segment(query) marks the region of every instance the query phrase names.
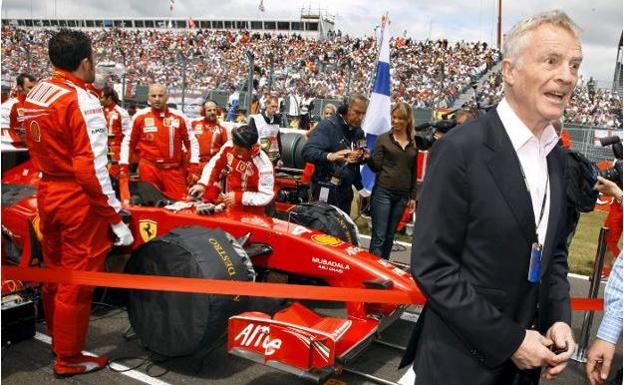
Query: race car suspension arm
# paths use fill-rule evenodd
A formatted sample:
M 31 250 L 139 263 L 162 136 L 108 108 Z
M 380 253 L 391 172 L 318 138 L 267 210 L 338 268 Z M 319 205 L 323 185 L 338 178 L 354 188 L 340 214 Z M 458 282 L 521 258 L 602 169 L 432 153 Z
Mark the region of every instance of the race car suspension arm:
M 372 375 L 367 373 L 345 367 L 343 367 L 342 370 L 343 372 L 347 372 L 364 378 L 370 381 L 378 384 L 387 385 L 400 385 L 400 384 L 375 376 Z

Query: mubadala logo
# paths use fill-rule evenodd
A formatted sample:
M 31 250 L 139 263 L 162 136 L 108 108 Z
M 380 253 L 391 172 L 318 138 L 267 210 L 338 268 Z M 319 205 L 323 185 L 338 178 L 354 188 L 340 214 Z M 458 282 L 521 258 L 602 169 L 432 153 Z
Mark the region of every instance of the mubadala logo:
M 328 260 L 324 258 L 312 257 L 312 262 L 316 264 L 318 269 L 334 271 L 339 273 L 343 273 L 345 271 L 350 270 L 349 264 L 339 262 L 332 260 Z

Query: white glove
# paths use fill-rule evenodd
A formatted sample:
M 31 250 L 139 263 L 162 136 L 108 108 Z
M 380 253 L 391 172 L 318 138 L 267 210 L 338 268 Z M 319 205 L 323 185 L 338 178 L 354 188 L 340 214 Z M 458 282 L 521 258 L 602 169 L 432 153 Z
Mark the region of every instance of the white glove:
M 189 197 L 195 200 L 200 200 L 202 197 L 205 191 L 206 187 L 203 185 L 198 183 L 194 185 L 189 189 L 188 193 Z
M 214 210 L 216 214 L 224 211 L 226 207 L 227 206 L 223 203 L 219 203 L 221 204 L 216 205 Z
M 196 211 L 198 214 L 205 215 L 209 215 L 214 213 L 215 209 L 215 205 L 211 203 L 197 203 L 196 206 Z
M 134 240 L 133 236 L 130 230 L 126 224 L 122 221 L 114 225 L 111 225 L 112 230 L 118 239 L 114 243 L 115 246 L 128 246 L 132 244 Z

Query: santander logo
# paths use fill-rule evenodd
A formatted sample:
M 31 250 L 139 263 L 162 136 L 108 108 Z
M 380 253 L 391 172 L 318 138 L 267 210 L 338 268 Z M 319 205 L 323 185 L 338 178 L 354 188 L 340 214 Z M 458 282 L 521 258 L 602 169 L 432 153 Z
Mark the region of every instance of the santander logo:
M 259 324 L 249 323 L 234 339 L 235 342 L 240 340 L 240 346 L 252 347 L 257 347 L 261 346 L 265 351 L 265 355 L 270 356 L 282 347 L 282 340 L 277 338 L 271 340 L 269 337 L 270 328 Z

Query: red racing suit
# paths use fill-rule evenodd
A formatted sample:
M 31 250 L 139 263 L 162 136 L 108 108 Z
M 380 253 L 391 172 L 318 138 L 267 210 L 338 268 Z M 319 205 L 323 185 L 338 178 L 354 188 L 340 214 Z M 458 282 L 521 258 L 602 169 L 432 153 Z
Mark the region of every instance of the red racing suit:
M 18 92 L 16 97 L 11 98 L 0 105 L 0 127 L 2 131 L 2 141 L 17 147 L 21 147 L 25 145 L 23 138 L 23 132 L 24 134 L 22 123 L 24 115 L 24 108 L 25 96 L 22 92 Z
M 187 196 L 186 181 L 187 170 L 182 166 L 185 155 L 183 147 L 190 152 L 190 165 L 197 165 L 199 160 L 199 145 L 194 135 L 189 135 L 186 117 L 179 111 L 165 107 L 163 111 L 148 107 L 136 112 L 132 119 L 131 135 L 124 136 L 121 147 L 120 166 L 128 165 L 130 155 L 138 146 L 139 158 L 139 165 L 138 170 L 140 180 L 153 184 L 167 196 L 173 199 L 181 200 Z
M 32 89 L 24 103 L 24 125 L 28 147 L 33 163 L 43 173 L 38 187 L 37 200 L 45 267 L 89 271 L 101 271 L 106 255 L 112 244 L 110 225 L 121 222 L 119 214 L 120 204 L 115 196 L 107 169 L 107 138 L 106 123 L 99 100 L 87 92 L 85 83 L 66 71 L 56 70 L 51 78 L 41 82 Z M 60 358 L 78 355 L 83 348 L 89 320 L 93 287 L 64 284 L 44 284 L 43 299 L 47 326 L 52 336 L 53 351 Z
M 254 145 L 249 156 L 245 158 L 237 154 L 234 150 L 232 141 L 227 141 L 220 150 L 207 164 L 202 171 L 202 175 L 198 183 L 206 186 L 205 198 L 209 201 L 216 202 L 221 188 L 221 180 L 225 178 L 225 192 L 235 192 L 235 208 L 260 214 L 264 212 L 264 207 L 272 201 L 274 196 L 274 172 L 273 165 L 267 154 L 260 149 L 259 145 Z
M 200 166 L 203 168 L 213 156 L 217 154 L 220 149 L 228 140 L 228 133 L 226 128 L 222 126 L 217 122 L 210 122 L 203 118 L 198 118 L 191 121 L 191 127 L 199 145 L 199 156 Z
M 122 108 L 113 102 L 112 104 L 103 108 L 108 130 L 108 144 L 109 148 L 110 172 L 114 178 L 119 178 L 119 165 L 121 145 L 124 136 L 129 135 L 131 130 L 129 114 Z
M 622 224 L 623 218 L 622 205 L 614 200 L 611 204 L 609 210 L 608 216 L 605 220 L 604 226 L 610 229 L 605 239 L 606 245 L 616 258 L 620 252 L 618 245 L 619 240 L 622 234 Z

